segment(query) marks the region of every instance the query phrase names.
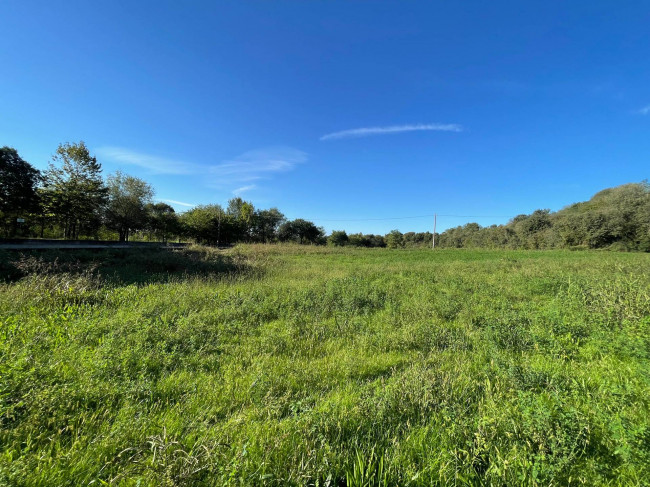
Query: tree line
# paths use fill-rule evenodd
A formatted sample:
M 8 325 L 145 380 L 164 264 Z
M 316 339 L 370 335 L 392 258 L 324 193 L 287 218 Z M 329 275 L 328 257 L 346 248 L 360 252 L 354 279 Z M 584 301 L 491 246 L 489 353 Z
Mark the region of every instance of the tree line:
M 506 224 L 481 227 L 475 222 L 449 229 L 440 235 L 439 242 L 442 247 L 469 248 L 550 249 L 555 248 L 590 249 L 608 248 L 614 250 L 644 251 L 650 253 L 650 184 L 646 181 L 606 189 L 596 194 L 588 201 L 573 204 L 556 212 L 552 212 L 547 209 L 537 210 L 530 214 L 522 214 L 515 217 Z
M 135 235 L 140 239 L 165 241 L 180 238 L 210 245 L 221 245 L 239 242 L 258 242 L 293 241 L 303 244 L 323 244 L 327 242 L 324 230 L 313 223 L 302 219 L 288 220 L 277 208 L 257 209 L 250 203 L 238 197 L 230 200 L 226 208 L 217 204 L 201 205 L 179 215 L 169 204 L 153 201 L 154 190 L 146 181 L 119 171 L 104 178 L 101 165 L 83 142 L 60 144 L 47 168 L 42 173 L 20 157 L 14 148 L 6 147 L 0 148 L 0 224 L 3 237 L 40 237 L 72 239 L 94 239 L 127 241 Z
M 252 204 L 238 197 L 230 200 L 225 208 L 217 204 L 201 205 L 179 214 L 168 204 L 154 201 L 154 190 L 146 181 L 119 171 L 104 178 L 101 165 L 83 142 L 60 144 L 47 169 L 41 172 L 20 157 L 15 149 L 7 147 L 0 148 L 0 233 L 5 237 L 77 238 L 127 241 L 135 236 L 141 240 L 167 241 L 174 239 L 187 239 L 207 245 L 225 245 L 240 242 L 292 242 L 318 245 L 401 248 L 431 246 L 433 235 L 429 232 L 401 232 L 395 229 L 385 235 L 355 233 L 349 235 L 343 230 L 336 230 L 327 235 L 322 227 L 303 219 L 288 220 L 277 208 L 257 209 Z M 587 202 L 574 204 L 557 212 L 537 210 L 530 214 L 519 215 L 506 224 L 483 227 L 476 223 L 455 227 L 436 235 L 436 248 L 516 248 L 536 249 L 559 248 L 603 248 L 650 251 L 650 184 L 645 181 L 602 190 Z
M 606 189 L 596 194 L 588 201 L 574 204 L 555 212 L 545 209 L 539 209 L 529 214 L 520 214 L 504 225 L 480 226 L 477 222 L 451 228 L 435 235 L 436 247 L 446 248 L 539 249 L 603 249 L 650 252 L 650 184 L 646 181 Z M 343 230 L 332 232 L 328 239 L 328 244 L 342 246 L 403 248 L 416 247 L 431 247 L 433 235 L 429 232 L 417 233 L 413 232 L 403 233 L 395 229 L 384 236 L 355 234 L 349 235 Z

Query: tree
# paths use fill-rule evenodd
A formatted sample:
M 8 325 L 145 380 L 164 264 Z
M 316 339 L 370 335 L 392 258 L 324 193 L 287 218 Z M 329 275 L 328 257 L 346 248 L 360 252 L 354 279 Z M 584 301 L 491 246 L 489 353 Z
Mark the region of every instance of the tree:
M 220 221 L 223 217 L 224 213 L 222 208 L 218 205 L 200 205 L 182 214 L 181 221 L 186 229 L 187 235 L 198 243 L 215 244 L 218 242 L 220 228 L 219 227 Z
M 357 247 L 371 247 L 371 242 L 369 237 L 362 234 L 362 233 L 353 234 L 349 235 L 348 240 L 349 245 Z
M 17 224 L 17 218 L 36 211 L 38 207 L 38 201 L 37 186 L 40 180 L 40 172 L 20 157 L 15 149 L 5 146 L 0 149 L 0 215 L 5 226 L 9 226 L 11 235 L 15 235 Z
M 70 239 L 78 238 L 82 230 L 91 230 L 98 227 L 101 220 L 101 215 L 107 196 L 107 190 L 101 176 L 101 166 L 83 142 L 76 144 L 65 143 L 59 146 L 44 176 L 43 201 L 45 212 L 53 216 L 57 223 L 62 224 L 64 237 Z M 60 168 L 55 164 L 61 164 Z
M 296 241 L 299 239 L 298 234 L 298 228 L 294 221 L 286 221 L 280 225 L 278 229 L 278 239 L 282 242 Z
M 250 240 L 255 211 L 254 206 L 249 202 L 244 201 L 241 197 L 237 197 L 229 200 L 228 206 L 226 212 L 229 217 L 231 217 L 231 221 L 235 224 L 235 229 L 237 234 L 235 240 Z
M 385 237 L 379 235 L 370 234 L 368 235 L 363 236 L 368 239 L 371 248 L 372 247 L 386 247 Z
M 224 211 L 220 205 L 200 205 L 182 214 L 180 221 L 186 230 L 188 236 L 197 242 L 212 245 L 222 245 L 237 242 L 239 233 L 238 223 L 233 216 Z
M 130 176 L 117 171 L 114 175 L 110 175 L 107 179 L 108 195 L 108 202 L 106 210 L 106 223 L 108 227 L 118 231 L 120 242 L 128 241 L 131 232 L 145 228 L 148 222 L 148 216 L 147 205 L 151 203 L 154 193 L 152 187 L 145 181 L 136 177 Z
M 404 241 L 405 246 L 410 247 L 427 246 L 431 246 L 432 234 L 429 232 L 408 232 L 403 235 Z
M 282 241 L 296 241 L 301 244 L 306 243 L 319 244 L 323 243 L 324 237 L 324 230 L 320 227 L 318 227 L 312 222 L 301 219 L 296 219 L 296 220 L 284 222 L 278 229 L 278 238 Z
M 253 220 L 252 233 L 253 239 L 260 242 L 270 242 L 276 238 L 278 228 L 285 220 L 284 215 L 276 208 L 272 208 L 268 210 L 259 210 L 255 212 Z
M 334 246 L 344 246 L 348 243 L 349 239 L 347 234 L 344 230 L 342 231 L 333 231 L 328 239 L 328 244 Z
M 404 247 L 404 242 L 403 235 L 400 231 L 396 230 L 392 230 L 386 237 L 386 241 L 387 247 L 392 249 Z
M 165 243 L 170 235 L 177 235 L 180 231 L 179 221 L 177 216 L 173 207 L 163 202 L 153 204 L 153 203 L 147 204 L 145 208 L 148 215 L 148 219 L 147 226 L 149 231 L 153 233 L 156 237 Z

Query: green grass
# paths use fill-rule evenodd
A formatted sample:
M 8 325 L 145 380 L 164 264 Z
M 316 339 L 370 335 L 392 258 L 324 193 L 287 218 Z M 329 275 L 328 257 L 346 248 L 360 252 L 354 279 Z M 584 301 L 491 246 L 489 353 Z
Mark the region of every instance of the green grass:
M 288 246 L 243 246 L 223 253 L 197 248 L 181 252 L 115 251 L 81 254 L 36 254 L 19 259 L 13 254 L 0 255 L 5 284 L 0 284 L 0 485 L 350 485 L 649 485 L 650 473 L 650 255 L 595 252 L 360 250 Z

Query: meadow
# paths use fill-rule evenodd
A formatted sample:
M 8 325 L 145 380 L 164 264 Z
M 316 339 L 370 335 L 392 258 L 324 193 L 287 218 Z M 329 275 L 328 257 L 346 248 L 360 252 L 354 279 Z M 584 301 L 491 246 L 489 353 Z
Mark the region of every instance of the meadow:
M 129 486 L 192 485 L 434 486 L 442 485 L 650 485 L 650 254 L 593 251 L 413 250 L 360 249 L 302 246 L 244 245 L 223 252 L 199 247 L 179 251 L 129 250 L 65 253 L 0 253 L 0 485 L 125 485 Z

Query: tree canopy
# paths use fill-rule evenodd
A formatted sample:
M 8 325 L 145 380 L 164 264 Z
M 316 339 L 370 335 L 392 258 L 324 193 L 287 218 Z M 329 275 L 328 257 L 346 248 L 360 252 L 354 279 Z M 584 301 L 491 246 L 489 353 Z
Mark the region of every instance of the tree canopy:
M 149 214 L 148 207 L 152 202 L 154 192 L 151 186 L 144 180 L 118 172 L 107 177 L 108 199 L 106 211 L 106 223 L 108 227 L 118 232 L 120 241 L 128 241 L 130 232 L 143 229 L 147 226 Z
M 285 242 L 292 241 L 302 244 L 306 243 L 317 244 L 322 244 L 325 240 L 325 232 L 322 228 L 318 227 L 312 222 L 302 219 L 297 219 L 285 222 L 278 229 L 278 239 Z
M 38 204 L 37 187 L 40 181 L 40 172 L 20 157 L 15 149 L 5 146 L 0 149 L 0 216 L 5 233 L 13 235 L 16 230 L 17 218 L 33 212 L 38 211 Z
M 108 191 L 101 176 L 101 165 L 82 141 L 77 144 L 62 144 L 58 147 L 48 168 L 44 175 L 44 182 L 42 194 L 44 210 L 60 223 L 64 229 L 65 238 L 77 238 L 82 231 L 91 231 L 99 226 Z
M 339 231 L 333 231 L 328 238 L 328 244 L 334 246 L 345 246 L 349 242 L 349 238 L 347 234 L 344 230 Z

